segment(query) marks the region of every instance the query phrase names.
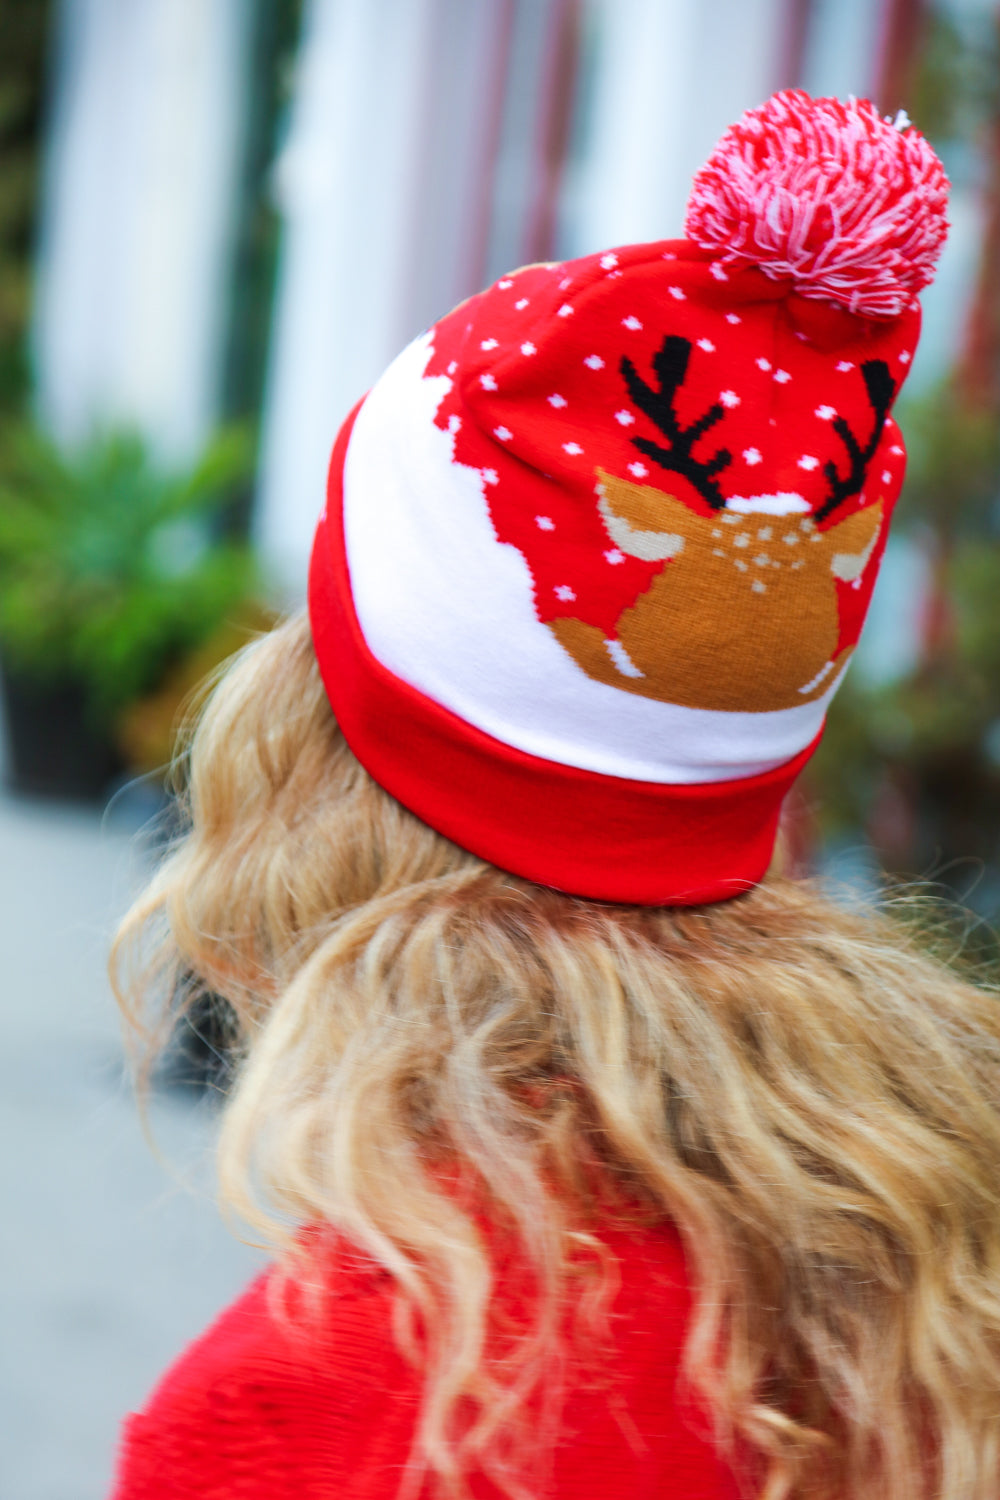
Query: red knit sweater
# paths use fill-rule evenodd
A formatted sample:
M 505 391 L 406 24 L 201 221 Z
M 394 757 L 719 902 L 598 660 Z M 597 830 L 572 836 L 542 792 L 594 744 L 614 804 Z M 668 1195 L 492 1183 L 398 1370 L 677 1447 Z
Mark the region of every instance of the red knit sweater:
M 275 1320 L 267 1305 L 267 1275 L 260 1277 L 170 1369 L 142 1413 L 127 1419 L 113 1500 L 175 1500 L 186 1496 L 217 1500 L 396 1500 L 411 1447 L 419 1398 L 419 1380 L 396 1351 L 391 1332 L 392 1283 L 385 1273 L 349 1257 L 339 1258 L 319 1323 L 312 1332 Z M 681 1247 L 673 1232 L 659 1231 L 604 1237 L 619 1259 L 621 1284 L 613 1305 L 610 1353 L 596 1380 L 592 1369 L 571 1381 L 551 1473 L 537 1488 L 541 1500 L 736 1500 L 736 1483 L 676 1399 L 678 1367 L 690 1305 Z M 497 1500 L 497 1488 L 480 1476 L 470 1486 L 476 1500 Z

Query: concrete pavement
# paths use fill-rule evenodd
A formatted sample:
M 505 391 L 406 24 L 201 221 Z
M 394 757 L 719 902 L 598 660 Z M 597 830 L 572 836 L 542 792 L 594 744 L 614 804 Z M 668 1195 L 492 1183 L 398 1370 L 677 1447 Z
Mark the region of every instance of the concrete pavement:
M 0 1497 L 4 1500 L 103 1500 L 108 1493 L 119 1420 L 142 1401 L 166 1363 L 233 1296 L 262 1262 L 258 1253 L 236 1242 L 222 1225 L 211 1200 L 212 1108 L 192 1094 L 159 1094 L 150 1113 L 163 1160 L 156 1160 L 145 1141 L 127 1081 L 115 1010 L 103 970 L 109 937 L 137 876 L 133 840 L 95 812 L 0 799 L 0 1019 L 0 1422 Z

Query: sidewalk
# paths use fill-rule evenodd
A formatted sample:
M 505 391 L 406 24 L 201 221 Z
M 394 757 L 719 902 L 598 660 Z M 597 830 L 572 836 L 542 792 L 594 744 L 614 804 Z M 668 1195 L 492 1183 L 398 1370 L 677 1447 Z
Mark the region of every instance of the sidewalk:
M 4 1500 L 103 1500 L 108 1491 L 119 1419 L 142 1401 L 165 1364 L 253 1274 L 261 1257 L 229 1236 L 211 1202 L 212 1109 L 188 1094 L 160 1095 L 150 1113 L 162 1160 L 157 1162 L 144 1139 L 126 1080 L 115 1010 L 103 970 L 109 935 L 127 900 L 138 862 L 131 839 L 102 825 L 99 814 L 0 799 L 0 940 L 5 958 L 0 985 L 3 1044 L 0 1054 L 0 1363 L 0 1493 Z

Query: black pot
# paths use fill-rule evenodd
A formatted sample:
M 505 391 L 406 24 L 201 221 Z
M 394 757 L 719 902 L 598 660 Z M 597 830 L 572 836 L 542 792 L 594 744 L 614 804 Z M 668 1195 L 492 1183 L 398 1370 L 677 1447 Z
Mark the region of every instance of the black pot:
M 108 738 L 92 725 L 87 716 L 84 689 L 74 681 L 43 682 L 20 670 L 6 666 L 0 673 L 7 744 L 6 783 L 11 790 L 22 794 L 88 802 L 102 802 L 122 768 L 120 756 Z

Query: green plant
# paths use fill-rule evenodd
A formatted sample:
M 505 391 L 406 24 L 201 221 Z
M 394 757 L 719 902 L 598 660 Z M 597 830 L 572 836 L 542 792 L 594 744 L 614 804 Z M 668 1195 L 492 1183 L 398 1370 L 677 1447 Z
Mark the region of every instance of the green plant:
M 0 440 L 0 652 L 6 669 L 55 685 L 73 683 L 82 690 L 91 722 L 110 728 L 123 706 L 156 687 L 173 665 L 194 649 L 255 591 L 258 577 L 247 545 L 226 538 L 221 526 L 235 486 L 248 478 L 252 447 L 245 431 L 233 428 L 218 434 L 188 473 L 170 473 L 155 463 L 144 441 L 135 434 L 117 433 L 96 439 L 78 452 L 65 453 L 32 426 L 11 425 Z

